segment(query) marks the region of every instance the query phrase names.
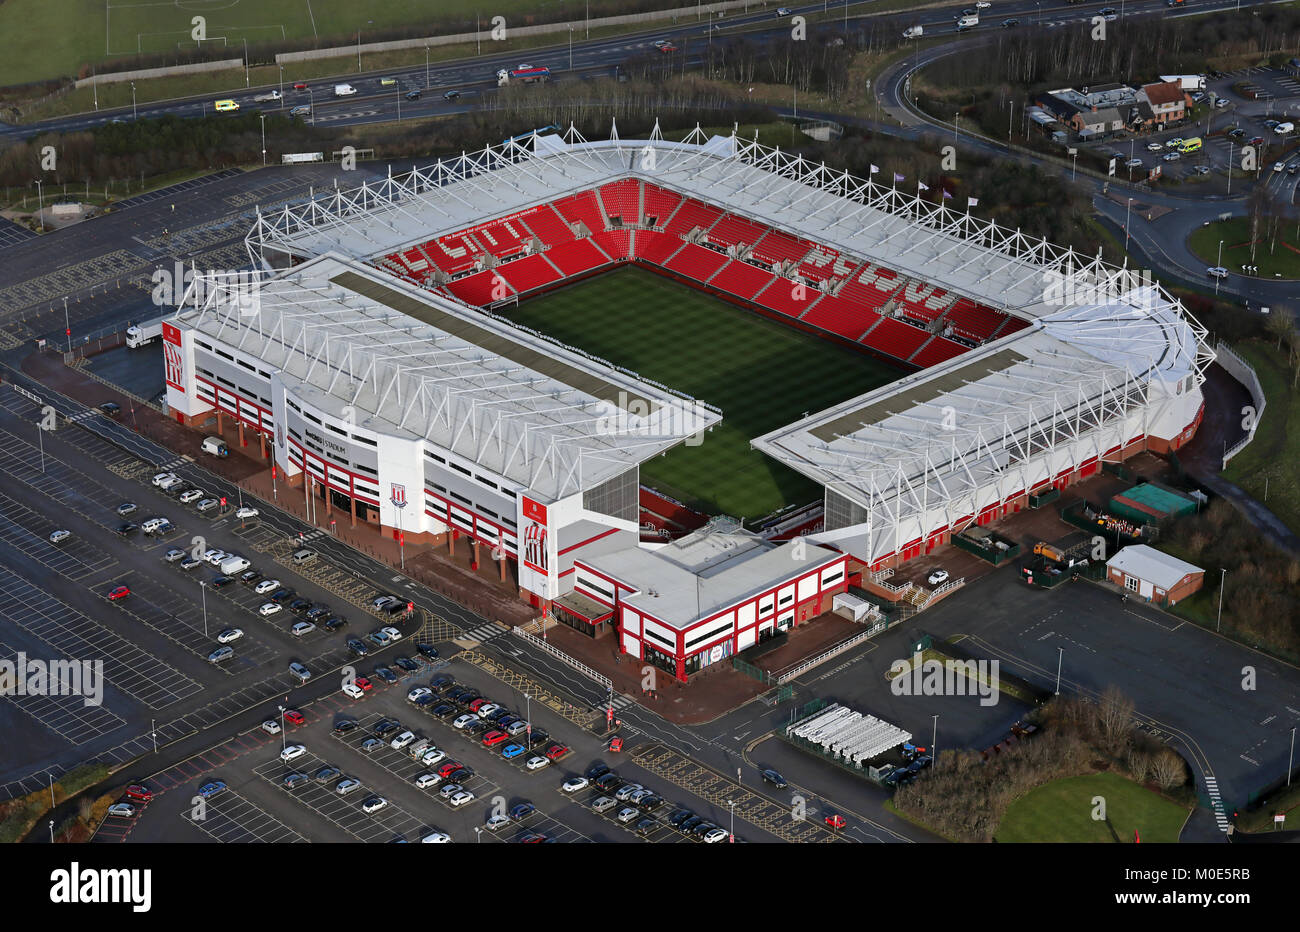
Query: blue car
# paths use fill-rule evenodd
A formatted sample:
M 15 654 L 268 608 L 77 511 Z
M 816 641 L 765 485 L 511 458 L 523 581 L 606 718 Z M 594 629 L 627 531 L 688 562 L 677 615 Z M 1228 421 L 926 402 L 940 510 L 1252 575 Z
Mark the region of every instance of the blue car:
M 201 786 L 198 792 L 200 797 L 204 799 L 209 799 L 224 791 L 227 787 L 223 781 L 212 781 Z
M 502 750 L 502 757 L 508 759 L 512 759 L 522 754 L 525 749 L 522 745 L 516 743 L 512 743 L 505 746 Z
M 535 811 L 535 807 L 530 803 L 525 802 L 517 805 L 509 811 L 509 815 L 513 820 L 518 821 L 524 818 Z

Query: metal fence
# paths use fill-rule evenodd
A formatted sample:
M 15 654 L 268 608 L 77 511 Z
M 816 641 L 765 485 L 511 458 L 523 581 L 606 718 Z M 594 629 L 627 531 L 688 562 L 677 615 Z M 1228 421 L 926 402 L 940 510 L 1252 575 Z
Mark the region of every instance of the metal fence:
M 1221 341 L 1216 344 L 1215 351 L 1220 365 L 1231 375 L 1245 386 L 1250 394 L 1255 409 L 1254 415 L 1249 421 L 1246 436 L 1224 451 L 1221 468 L 1225 468 L 1230 460 L 1254 439 L 1255 433 L 1266 406 L 1266 398 L 1254 368 L 1228 345 Z
M 552 656 L 601 685 L 608 690 L 613 690 L 613 685 L 611 680 L 552 645 L 548 641 L 530 634 L 516 625 L 512 630 L 515 635 Z

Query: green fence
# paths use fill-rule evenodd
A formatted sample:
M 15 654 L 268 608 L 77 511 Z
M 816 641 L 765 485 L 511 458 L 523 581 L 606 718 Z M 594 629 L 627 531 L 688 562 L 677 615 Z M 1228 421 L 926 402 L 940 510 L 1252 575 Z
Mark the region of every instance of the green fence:
M 1103 461 L 1102 466 L 1102 474 L 1113 475 L 1125 481 L 1130 481 L 1133 477 L 1132 472 L 1128 469 L 1122 463 Z
M 987 536 L 979 540 L 969 538 L 963 533 L 952 538 L 952 543 L 957 547 L 995 566 L 1000 565 L 1019 556 L 1022 548 L 1019 543 L 990 531 Z M 1002 547 L 996 546 L 1002 543 Z
M 1083 500 L 1071 503 L 1060 510 L 1061 518 L 1071 525 L 1103 537 L 1109 546 L 1121 547 L 1129 544 L 1140 543 L 1154 543 L 1159 537 L 1158 527 L 1151 525 L 1125 521 L 1118 523 L 1109 519 L 1114 517 Z
M 739 656 L 733 655 L 731 659 L 733 668 L 734 669 L 765 685 L 771 683 L 771 678 L 768 672 L 741 659 Z
M 1033 493 L 1028 496 L 1028 503 L 1031 508 L 1036 509 L 1055 501 L 1060 498 L 1060 490 L 1053 487 L 1040 492 Z

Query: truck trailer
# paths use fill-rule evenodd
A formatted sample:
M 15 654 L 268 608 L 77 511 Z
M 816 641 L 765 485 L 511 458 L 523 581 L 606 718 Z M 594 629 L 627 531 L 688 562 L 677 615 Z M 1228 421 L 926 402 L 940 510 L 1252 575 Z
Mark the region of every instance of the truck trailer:
M 137 348 L 153 341 L 161 336 L 163 316 L 158 318 L 129 326 L 126 331 L 126 344 L 128 348 Z

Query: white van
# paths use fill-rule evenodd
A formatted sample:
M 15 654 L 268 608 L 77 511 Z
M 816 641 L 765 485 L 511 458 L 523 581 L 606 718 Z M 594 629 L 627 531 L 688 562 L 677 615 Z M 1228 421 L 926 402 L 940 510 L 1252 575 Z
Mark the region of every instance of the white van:
M 905 29 L 902 36 L 906 39 L 919 38 L 923 36 L 923 26 L 919 25 L 915 25 Z
M 202 442 L 202 451 L 218 457 L 226 457 L 228 454 L 228 448 L 224 440 L 218 437 L 208 436 Z
M 1280 135 L 1284 135 L 1293 132 L 1295 128 L 1294 123 L 1290 122 L 1281 122 L 1274 129 L 1275 134 Z
M 975 27 L 979 24 L 979 18 L 976 13 L 975 15 L 964 15 L 957 18 L 956 24 L 958 29 L 963 29 Z
M 357 91 L 352 85 L 345 83 L 343 84 L 335 84 L 333 91 L 335 97 L 342 97 L 355 95 Z
M 249 560 L 239 555 L 232 554 L 220 563 L 219 567 L 222 573 L 226 575 L 230 575 L 241 572 L 249 568 L 251 564 Z

